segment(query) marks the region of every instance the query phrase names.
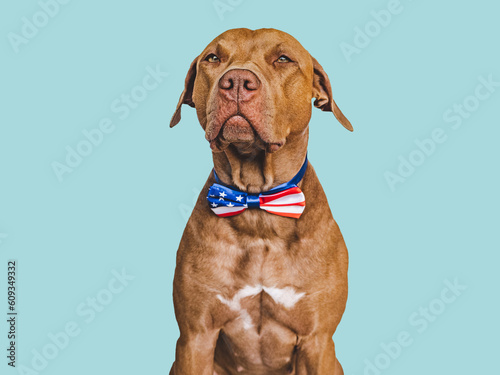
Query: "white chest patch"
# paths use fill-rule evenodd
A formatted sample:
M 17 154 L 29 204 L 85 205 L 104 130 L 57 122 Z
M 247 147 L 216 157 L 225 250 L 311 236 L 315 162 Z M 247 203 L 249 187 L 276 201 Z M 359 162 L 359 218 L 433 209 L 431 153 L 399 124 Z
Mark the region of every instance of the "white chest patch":
M 297 293 L 294 288 L 290 287 L 281 288 L 271 287 L 263 287 L 263 290 L 278 304 L 282 304 L 285 308 L 289 309 L 293 307 L 305 294 L 304 292 L 300 293 Z
M 283 306 L 288 309 L 292 308 L 305 294 L 304 292 L 300 293 L 297 293 L 294 288 L 290 287 L 281 288 L 273 287 L 267 287 L 260 285 L 254 286 L 246 286 L 238 291 L 233 297 L 232 299 L 227 299 L 220 295 L 216 296 L 221 302 L 229 307 L 232 311 L 239 312 L 239 319 L 243 320 L 243 325 L 246 330 L 252 329 L 253 325 L 252 320 L 247 310 L 241 307 L 241 300 L 245 298 L 257 295 L 264 292 L 270 296 L 274 301 L 274 302 Z

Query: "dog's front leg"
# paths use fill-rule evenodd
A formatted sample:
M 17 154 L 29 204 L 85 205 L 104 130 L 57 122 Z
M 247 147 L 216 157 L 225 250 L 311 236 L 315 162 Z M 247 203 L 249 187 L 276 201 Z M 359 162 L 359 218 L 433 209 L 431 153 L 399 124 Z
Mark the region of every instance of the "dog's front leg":
M 203 332 L 193 333 L 182 332 L 176 346 L 176 358 L 169 375 L 214 375 L 214 352 L 219 332 L 213 330 Z
M 206 287 L 205 283 L 200 283 L 201 276 L 190 272 L 192 266 L 181 264 L 177 267 L 174 279 L 174 288 L 173 292 L 175 312 L 179 327 L 180 335 L 176 345 L 175 361 L 171 371 L 171 375 L 214 375 L 214 361 L 215 349 L 221 327 L 218 320 L 214 320 L 214 312 L 218 311 L 213 307 L 216 300 L 210 288 Z
M 312 336 L 303 339 L 298 348 L 296 359 L 296 375 L 342 375 L 344 374 L 341 366 L 336 357 L 334 344 L 331 337 L 321 336 Z

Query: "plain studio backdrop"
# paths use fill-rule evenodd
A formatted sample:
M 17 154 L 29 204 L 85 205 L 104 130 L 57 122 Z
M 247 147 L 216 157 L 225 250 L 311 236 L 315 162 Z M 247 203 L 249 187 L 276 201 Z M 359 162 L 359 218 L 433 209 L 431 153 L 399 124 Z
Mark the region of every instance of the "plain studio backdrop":
M 0 338 L 2 348 L 9 348 L 7 313 L 7 260 L 17 260 L 16 368 L 9 367 L 5 350 L 0 361 L 1 374 L 167 374 L 172 362 L 178 331 L 174 317 L 171 292 L 176 250 L 194 201 L 211 170 L 211 152 L 192 108 L 184 106 L 181 124 L 170 130 L 168 124 L 180 94 L 189 64 L 214 37 L 231 27 L 278 28 L 295 36 L 324 67 L 332 82 L 335 100 L 356 130 L 349 134 L 330 113 L 314 110 L 310 126 L 309 160 L 315 167 L 350 253 L 348 306 L 335 336 L 338 357 L 348 375 L 406 374 L 464 374 L 494 372 L 499 347 L 498 250 L 500 98 L 499 2 L 495 1 L 318 1 L 314 2 L 230 0 L 178 1 L 39 1 L 4 3 L 0 13 L 1 44 L 0 181 L 0 306 Z

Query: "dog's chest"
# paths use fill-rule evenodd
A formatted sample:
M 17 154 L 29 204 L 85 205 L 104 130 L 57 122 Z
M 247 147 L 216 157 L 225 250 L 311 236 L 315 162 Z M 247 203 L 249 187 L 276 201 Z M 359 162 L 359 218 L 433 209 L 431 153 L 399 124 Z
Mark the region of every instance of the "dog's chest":
M 280 369 L 290 364 L 300 338 L 310 335 L 318 325 L 317 306 L 333 296 L 323 292 L 331 264 L 326 251 L 329 237 L 317 235 L 318 227 L 305 231 L 293 221 L 283 221 L 262 215 L 262 220 L 241 224 L 227 221 L 219 228 L 225 235 L 219 237 L 214 251 L 217 255 L 207 267 L 217 269 L 217 282 L 212 285 L 217 292 L 214 296 L 216 301 L 216 321 L 222 323 L 222 335 L 224 339 L 219 346 L 219 350 L 223 351 L 237 362 L 252 364 L 256 370 L 263 366 L 269 368 Z M 252 218 L 258 215 L 246 216 Z M 283 222 L 287 225 L 279 225 Z
M 229 299 L 220 294 L 216 297 L 232 311 L 237 314 L 236 319 L 240 320 L 241 325 L 244 330 L 250 330 L 254 328 L 262 322 L 262 308 L 267 304 L 265 313 L 269 313 L 269 310 L 282 309 L 290 310 L 294 308 L 295 306 L 306 294 L 305 292 L 299 292 L 292 286 L 281 287 L 273 286 L 268 286 L 258 284 L 254 285 L 247 285 L 240 289 Z M 266 304 L 264 301 L 265 298 L 269 300 Z
M 217 299 L 229 310 L 228 319 L 221 330 L 224 343 L 220 349 L 225 352 L 227 356 L 232 357 L 238 368 L 249 370 L 257 370 L 262 368 L 273 369 L 279 369 L 290 364 L 298 341 L 298 336 L 307 332 L 304 328 L 304 323 L 311 327 L 311 319 L 304 314 L 304 309 L 299 306 L 307 299 L 307 293 L 299 291 L 292 286 L 282 287 L 256 284 L 254 285 L 246 285 L 230 296 L 218 294 Z
M 199 266 L 218 271 L 209 273 L 216 278 L 210 287 L 217 292 L 213 295 L 215 301 L 214 316 L 216 322 L 220 323 L 225 343 L 220 343 L 220 348 L 233 358 L 241 358 L 243 363 L 250 363 L 258 367 L 266 365 L 270 368 L 283 368 L 289 364 L 300 338 L 309 336 L 317 328 L 319 316 L 317 306 L 333 296 L 324 293 L 325 285 L 330 283 L 326 276 L 331 265 L 327 250 L 329 237 L 324 235 L 320 236 L 321 226 L 303 229 L 303 223 L 277 217 L 266 213 L 262 214 L 248 212 L 233 220 L 220 222 L 219 233 L 212 245 L 213 252 L 208 264 L 200 262 Z
M 242 241 L 238 244 L 228 248 L 225 258 L 225 268 L 230 277 L 225 277 L 225 284 L 216 295 L 217 300 L 225 307 L 226 320 L 232 331 L 239 331 L 252 332 L 260 336 L 271 326 L 279 325 L 288 327 L 298 334 L 307 334 L 314 324 L 310 311 L 314 299 L 315 291 L 310 289 L 312 278 L 316 273 L 311 269 L 305 272 L 307 268 L 316 267 L 304 259 L 299 253 L 300 241 L 296 240 L 293 246 L 287 241 L 279 237 L 264 239 L 254 237 L 251 241 Z

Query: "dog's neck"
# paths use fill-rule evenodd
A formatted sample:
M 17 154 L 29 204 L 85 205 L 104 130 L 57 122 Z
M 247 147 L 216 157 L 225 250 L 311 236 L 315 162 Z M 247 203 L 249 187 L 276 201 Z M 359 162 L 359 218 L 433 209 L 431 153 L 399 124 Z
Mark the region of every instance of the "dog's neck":
M 308 130 L 298 136 L 289 136 L 286 143 L 278 151 L 271 153 L 258 149 L 250 149 L 244 150 L 232 144 L 222 152 L 213 152 L 214 168 L 222 183 L 233 186 L 243 191 L 250 193 L 259 193 L 269 190 L 274 187 L 291 180 L 301 167 L 304 162 L 307 152 Z

